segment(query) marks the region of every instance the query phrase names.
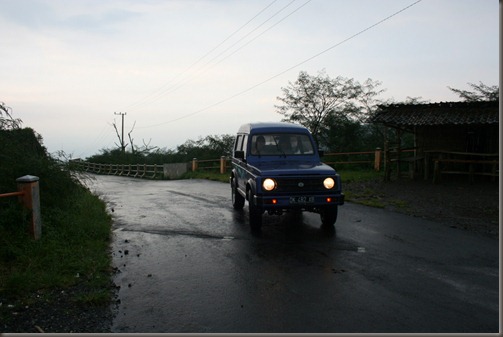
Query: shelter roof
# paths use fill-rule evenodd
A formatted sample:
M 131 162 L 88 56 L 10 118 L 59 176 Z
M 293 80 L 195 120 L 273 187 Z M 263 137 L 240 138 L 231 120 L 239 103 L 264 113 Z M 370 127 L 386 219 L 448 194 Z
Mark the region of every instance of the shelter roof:
M 446 102 L 422 104 L 401 104 L 383 105 L 379 106 L 376 112 L 368 121 L 372 123 L 379 123 L 392 126 L 404 127 L 417 126 L 450 125 L 483 124 L 498 124 L 499 120 L 499 101 L 480 101 L 476 102 Z

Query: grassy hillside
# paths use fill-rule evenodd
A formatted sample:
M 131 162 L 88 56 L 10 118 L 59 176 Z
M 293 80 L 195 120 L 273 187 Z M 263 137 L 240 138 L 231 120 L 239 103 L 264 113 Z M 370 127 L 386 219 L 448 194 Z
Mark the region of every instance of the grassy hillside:
M 7 327 L 20 307 L 31 305 L 37 299 L 51 302 L 49 298 L 44 298 L 44 293 L 74 287 L 80 288 L 71 300 L 78 304 L 108 305 L 111 296 L 109 242 L 110 238 L 111 218 L 106 212 L 104 203 L 86 189 L 65 167 L 64 163 L 48 155 L 46 150 L 41 143 L 41 137 L 31 129 L 0 130 L 0 194 L 17 191 L 16 178 L 29 174 L 39 177 L 42 224 L 42 235 L 40 240 L 33 240 L 28 233 L 28 215 L 18 203 L 17 197 L 0 198 L 0 304 L 0 321 Z

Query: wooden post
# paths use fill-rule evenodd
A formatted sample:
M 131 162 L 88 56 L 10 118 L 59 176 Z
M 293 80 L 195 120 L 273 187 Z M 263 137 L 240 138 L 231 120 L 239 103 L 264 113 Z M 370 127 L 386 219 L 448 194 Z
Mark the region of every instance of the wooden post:
M 382 149 L 378 147 L 375 151 L 374 169 L 376 171 L 380 171 L 381 165 Z
M 220 173 L 223 174 L 225 173 L 226 169 L 226 158 L 225 156 L 221 156 L 220 161 Z
M 196 171 L 198 167 L 197 158 L 193 158 L 192 163 L 192 171 L 194 172 Z
M 428 180 L 429 179 L 429 175 L 430 159 L 430 154 L 429 152 L 425 152 L 424 155 L 424 180 Z
M 385 127 L 384 134 L 384 181 L 390 181 L 391 173 L 390 148 L 389 150 L 389 139 L 388 135 L 389 129 L 388 127 Z
M 473 184 L 474 182 L 474 165 L 473 163 L 469 163 L 469 180 L 470 184 Z
M 400 129 L 396 129 L 396 136 L 397 150 L 396 167 L 396 171 L 397 179 L 401 177 L 401 172 L 400 168 L 401 162 L 401 151 L 402 153 L 401 144 L 401 138 L 402 132 Z
M 18 190 L 24 194 L 20 198 L 22 205 L 31 213 L 30 235 L 36 240 L 40 239 L 42 226 L 41 219 L 40 203 L 39 184 L 39 178 L 35 176 L 27 175 L 16 179 L 18 186 Z
M 439 160 L 434 160 L 434 166 L 433 179 L 433 183 L 435 184 L 439 182 L 441 177 L 440 165 Z

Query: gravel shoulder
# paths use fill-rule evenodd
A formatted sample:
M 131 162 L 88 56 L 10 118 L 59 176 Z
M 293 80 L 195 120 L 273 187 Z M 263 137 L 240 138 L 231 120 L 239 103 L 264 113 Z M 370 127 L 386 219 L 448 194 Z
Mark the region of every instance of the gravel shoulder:
M 463 182 L 446 182 L 436 185 L 426 181 L 397 180 L 392 182 L 372 181 L 360 183 L 350 182 L 345 184 L 344 189 L 352 201 L 424 218 L 443 223 L 447 226 L 469 231 L 496 239 L 499 239 L 499 182 L 487 182 L 471 184 Z M 86 292 L 82 285 L 64 289 L 42 290 L 28 296 L 22 301 L 10 301 L 0 298 L 0 332 L 11 333 L 35 333 L 39 332 L 54 333 L 109 333 L 113 318 L 113 304 L 109 306 L 84 305 L 75 302 L 75 297 Z M 114 294 L 114 288 L 111 283 L 110 290 Z

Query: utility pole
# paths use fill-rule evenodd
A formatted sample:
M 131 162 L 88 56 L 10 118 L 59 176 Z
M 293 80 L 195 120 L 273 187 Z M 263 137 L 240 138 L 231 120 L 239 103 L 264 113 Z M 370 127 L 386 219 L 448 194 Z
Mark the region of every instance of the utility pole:
M 124 117 L 126 114 L 127 113 L 123 113 L 119 112 L 119 113 L 114 112 L 114 115 L 121 115 L 122 119 L 122 129 L 121 146 L 122 152 L 125 153 L 124 136 Z

